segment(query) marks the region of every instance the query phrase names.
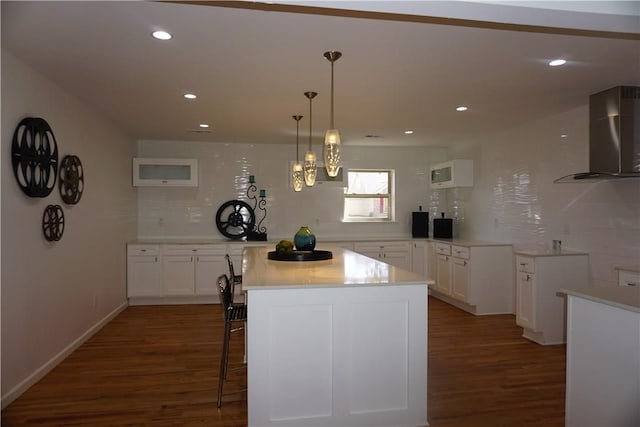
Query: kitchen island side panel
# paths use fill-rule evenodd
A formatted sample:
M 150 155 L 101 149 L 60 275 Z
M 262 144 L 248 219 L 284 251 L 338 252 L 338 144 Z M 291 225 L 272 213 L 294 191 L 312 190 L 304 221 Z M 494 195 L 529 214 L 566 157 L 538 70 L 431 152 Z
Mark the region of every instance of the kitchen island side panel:
M 249 426 L 287 426 L 404 426 L 427 425 L 427 285 L 418 285 L 293 289 L 248 290 L 249 308 L 247 331 Z

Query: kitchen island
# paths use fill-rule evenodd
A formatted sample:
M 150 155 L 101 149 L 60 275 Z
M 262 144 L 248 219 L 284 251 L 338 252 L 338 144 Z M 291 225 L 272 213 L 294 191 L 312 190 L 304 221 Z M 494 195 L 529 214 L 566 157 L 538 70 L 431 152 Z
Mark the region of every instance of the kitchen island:
M 246 292 L 248 308 L 247 336 L 248 390 L 248 426 L 427 426 L 427 279 L 418 275 L 345 249 L 334 247 L 320 248 L 333 251 L 333 259 L 321 261 L 273 261 L 266 257 L 271 248 L 247 247 L 243 250 L 242 270 L 243 276 L 242 290 Z
M 566 427 L 640 427 L 640 288 L 632 286 L 609 286 L 562 290 L 559 294 L 567 296 L 567 316 Z

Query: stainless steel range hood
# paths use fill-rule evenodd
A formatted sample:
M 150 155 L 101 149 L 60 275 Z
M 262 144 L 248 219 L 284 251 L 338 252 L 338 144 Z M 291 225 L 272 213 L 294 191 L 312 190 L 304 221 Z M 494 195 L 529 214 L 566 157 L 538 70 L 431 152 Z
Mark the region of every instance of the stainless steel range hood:
M 632 86 L 618 86 L 589 96 L 590 121 L 589 126 L 589 171 L 565 176 L 553 182 L 578 182 L 587 180 L 631 178 L 640 178 L 640 87 Z

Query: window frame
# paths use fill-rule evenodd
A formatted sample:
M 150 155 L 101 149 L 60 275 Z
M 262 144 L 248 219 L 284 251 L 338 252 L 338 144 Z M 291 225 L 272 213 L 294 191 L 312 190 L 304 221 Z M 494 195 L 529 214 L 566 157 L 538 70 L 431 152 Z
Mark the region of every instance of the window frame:
M 342 222 L 357 223 L 389 223 L 395 221 L 395 170 L 386 168 L 353 168 L 345 171 L 346 175 L 346 186 L 344 187 L 343 204 L 343 215 Z M 388 193 L 383 194 L 379 193 L 347 193 L 349 186 L 349 174 L 352 173 L 365 173 L 369 172 L 376 173 L 387 173 L 387 183 Z M 347 217 L 345 214 L 347 199 L 379 199 L 381 198 L 387 199 L 388 208 L 386 217 Z

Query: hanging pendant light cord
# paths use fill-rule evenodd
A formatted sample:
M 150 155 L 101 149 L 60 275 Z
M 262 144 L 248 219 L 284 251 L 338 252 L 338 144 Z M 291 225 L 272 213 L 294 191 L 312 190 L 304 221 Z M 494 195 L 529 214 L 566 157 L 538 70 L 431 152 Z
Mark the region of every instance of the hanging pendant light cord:
M 332 59 L 331 64 L 331 97 L 330 118 L 330 129 L 335 129 L 334 126 L 334 62 Z
M 312 134 L 311 136 L 312 130 L 312 105 L 311 107 L 312 101 L 312 97 L 309 97 L 309 101 L 310 105 L 309 112 L 309 151 L 311 151 L 312 147 Z

